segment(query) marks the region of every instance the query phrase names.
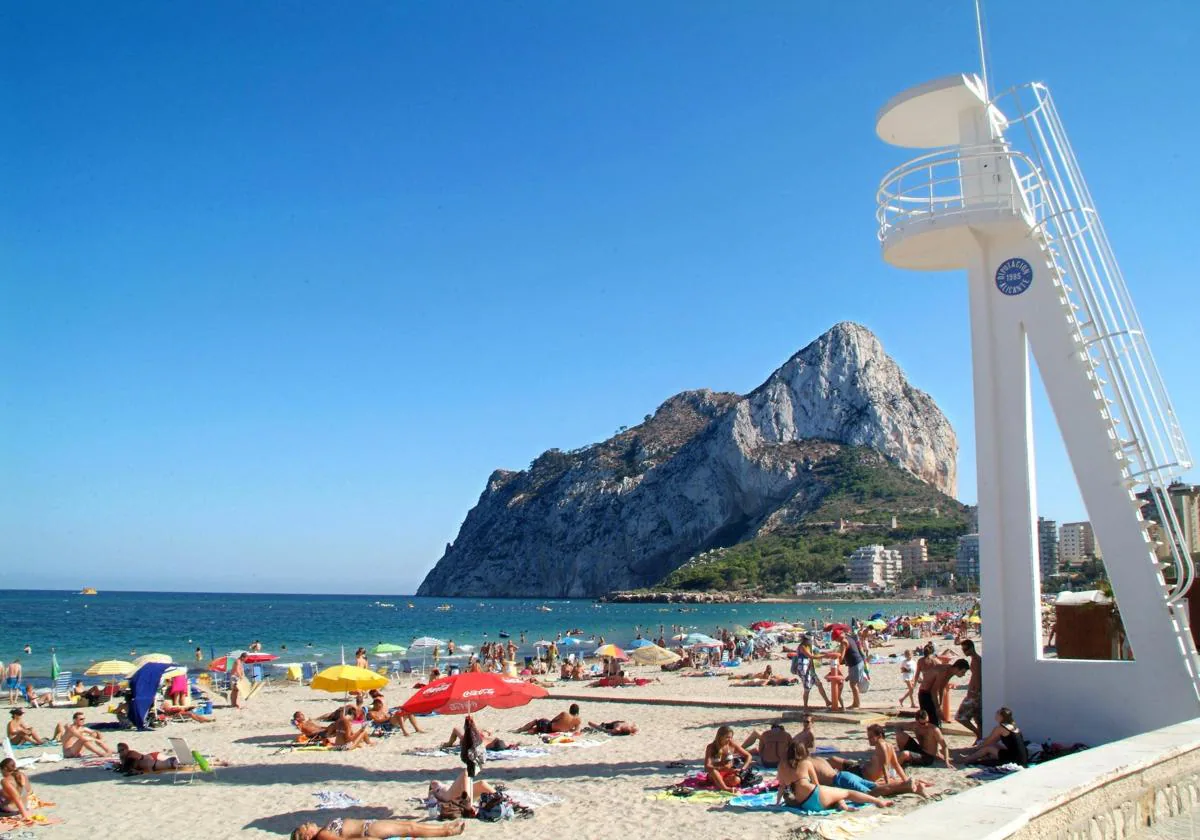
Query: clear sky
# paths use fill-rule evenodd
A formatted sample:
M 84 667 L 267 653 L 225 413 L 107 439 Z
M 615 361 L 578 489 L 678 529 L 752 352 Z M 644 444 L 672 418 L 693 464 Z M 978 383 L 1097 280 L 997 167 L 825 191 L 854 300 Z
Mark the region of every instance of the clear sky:
M 495 467 L 523 468 L 544 448 L 582 446 L 637 422 L 673 392 L 700 387 L 746 392 L 836 320 L 864 322 L 952 420 L 960 436 L 960 498 L 974 499 L 972 411 L 964 276 L 901 273 L 882 264 L 874 238 L 874 192 L 881 174 L 906 156 L 874 138 L 874 113 L 896 91 L 931 78 L 978 67 L 969 0 L 917 2 L 356 2 L 26 2 L 0 12 L 0 586 L 407 593 L 439 556 Z M 1003 0 L 989 8 L 994 88 L 1037 79 L 1051 84 L 1186 428 L 1200 450 L 1195 328 L 1200 302 L 1194 258 L 1200 170 L 1191 156 L 1200 128 L 1194 89 L 1200 70 L 1200 3 Z M 1046 410 L 1038 412 L 1042 512 L 1063 521 L 1085 516 Z

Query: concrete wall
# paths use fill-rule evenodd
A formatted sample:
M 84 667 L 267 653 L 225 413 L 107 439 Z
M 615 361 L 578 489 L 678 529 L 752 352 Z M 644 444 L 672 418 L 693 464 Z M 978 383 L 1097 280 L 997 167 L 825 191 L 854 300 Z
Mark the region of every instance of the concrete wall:
M 904 817 L 888 821 L 863 840 L 928 840 L 932 838 L 970 837 L 979 840 L 1034 840 L 1116 840 L 1135 836 L 1136 831 L 1163 819 L 1200 808 L 1200 717 L 1036 766 L 928 805 Z

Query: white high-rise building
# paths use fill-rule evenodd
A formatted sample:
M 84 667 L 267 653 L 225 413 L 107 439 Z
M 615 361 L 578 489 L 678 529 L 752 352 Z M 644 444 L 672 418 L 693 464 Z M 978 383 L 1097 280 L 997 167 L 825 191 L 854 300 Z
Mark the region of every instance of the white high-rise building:
M 1077 565 L 1091 559 L 1099 559 L 1101 555 L 1090 522 L 1081 522 L 1065 523 L 1060 527 L 1059 550 L 1059 560 L 1061 565 Z
M 900 553 L 876 544 L 860 547 L 853 552 L 848 563 L 848 570 L 852 582 L 871 585 L 883 588 L 893 588 L 898 585 L 902 572 L 902 562 Z
M 926 538 L 917 538 L 907 542 L 888 546 L 886 550 L 895 551 L 900 555 L 901 563 L 901 570 L 904 575 L 921 573 L 928 561 L 928 550 Z

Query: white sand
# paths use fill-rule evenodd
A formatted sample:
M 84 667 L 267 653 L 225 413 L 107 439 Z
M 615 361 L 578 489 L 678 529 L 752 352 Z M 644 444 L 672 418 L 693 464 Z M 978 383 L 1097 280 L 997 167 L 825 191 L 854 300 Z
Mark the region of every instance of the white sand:
M 63 824 L 34 830 L 48 839 L 280 837 L 305 820 L 323 823 L 336 816 L 425 815 L 413 799 L 424 795 L 429 779 L 451 780 L 462 769 L 457 757 L 413 757 L 407 751 L 436 746 L 462 717 L 421 718 L 424 733 L 405 738 L 398 733 L 369 747 L 346 752 L 276 752 L 294 734 L 288 719 L 297 708 L 314 717 L 334 708 L 337 698 L 292 685 L 266 686 L 241 712 L 218 705 L 215 724 L 174 724 L 152 732 L 104 733 L 110 745 L 122 739 L 139 751 L 167 751 L 167 736 L 185 736 L 194 748 L 232 764 L 187 785 L 172 785 L 172 776 L 124 777 L 108 770 L 72 767 L 77 761 L 38 765 L 28 771 L 36 794 L 58 804 L 44 813 L 66 820 Z M 550 717 L 568 704 L 558 696 L 566 693 L 623 698 L 621 703 L 580 701 L 585 721 L 633 720 L 642 730 L 633 737 L 587 736 L 604 742 L 594 749 L 556 747 L 547 756 L 488 764 L 481 778 L 515 788 L 560 796 L 565 802 L 540 809 L 534 819 L 495 824 L 470 821 L 465 836 L 543 839 L 570 837 L 609 838 L 663 838 L 786 837 L 801 819 L 790 813 L 740 813 L 688 801 L 650 801 L 647 796 L 681 779 L 686 770 L 665 766 L 679 760 L 696 769 L 717 725 L 730 722 L 740 740 L 753 728 L 766 727 L 779 713 L 760 709 L 642 704 L 637 698 L 683 698 L 716 702 L 800 703 L 798 688 L 734 688 L 724 679 L 687 678 L 650 669 L 629 669 L 632 675 L 661 676 L 661 682 L 640 688 L 588 689 L 570 683 L 551 689 L 552 697 L 518 709 L 482 711 L 477 722 L 508 739 L 534 744 L 537 737 L 512 735 L 512 730 L 533 717 Z M 865 755 L 866 744 L 862 722 L 818 722 L 816 743 L 836 746 L 841 754 Z M 892 711 L 901 692 L 897 665 L 872 666 L 873 688 L 863 699 L 868 708 Z M 369 805 L 347 810 L 314 810 L 314 793 L 321 790 L 346 791 Z M 941 769 L 916 769 L 915 775 L 935 781 L 935 792 L 951 792 L 975 784 L 962 773 Z M 26 719 L 45 736 L 74 710 L 27 710 Z M 388 705 L 399 704 L 411 694 L 411 681 L 389 688 Z M 903 796 L 889 814 L 903 813 L 922 804 L 916 796 Z M 950 736 L 951 747 L 967 746 L 971 738 Z M 89 722 L 105 719 L 102 710 L 88 710 Z M 775 669 L 786 670 L 786 661 L 774 660 Z M 21 757 L 39 754 L 41 750 L 19 751 Z

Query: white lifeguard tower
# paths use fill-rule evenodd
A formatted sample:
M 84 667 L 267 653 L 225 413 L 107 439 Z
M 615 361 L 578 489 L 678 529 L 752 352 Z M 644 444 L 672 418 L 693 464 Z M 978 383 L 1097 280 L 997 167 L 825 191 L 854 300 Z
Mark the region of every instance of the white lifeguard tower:
M 925 271 L 967 269 L 973 358 L 981 582 L 984 622 L 983 714 L 986 733 L 996 707 L 1011 706 L 1029 738 L 1097 744 L 1200 716 L 1196 655 L 1183 599 L 1195 575 L 1184 538 L 1166 493 L 1169 483 L 1191 466 L 1186 444 L 1097 212 L 1046 85 L 1029 83 L 992 100 L 980 76 L 958 75 L 914 87 L 893 98 L 878 114 L 878 137 L 896 146 L 935 149 L 887 173 L 878 191 L 878 233 L 885 261 L 897 267 Z M 1030 397 L 1030 350 L 1041 375 L 1108 572 L 1134 657 L 1133 661 L 1070 661 L 1042 656 L 1036 492 Z M 1153 549 L 1134 491 L 1150 490 L 1172 557 L 1162 564 Z

